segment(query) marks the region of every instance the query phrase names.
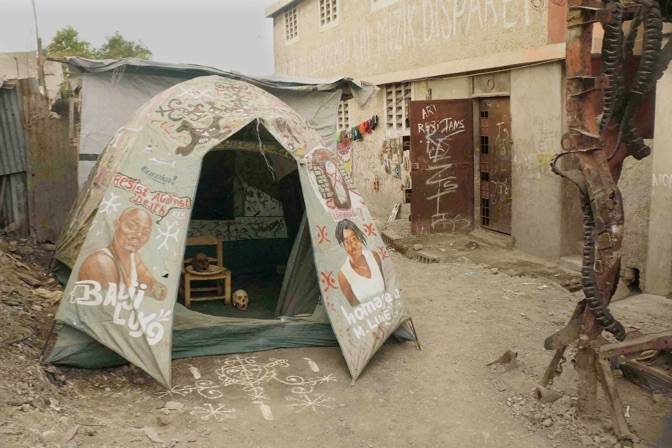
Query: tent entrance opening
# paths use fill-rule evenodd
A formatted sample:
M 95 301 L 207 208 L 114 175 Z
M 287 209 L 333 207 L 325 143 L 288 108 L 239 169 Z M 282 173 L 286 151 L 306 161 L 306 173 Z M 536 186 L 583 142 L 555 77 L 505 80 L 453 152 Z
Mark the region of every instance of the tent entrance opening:
M 215 236 L 221 243 L 223 266 L 231 272 L 231 288 L 234 298 L 232 305 L 222 300 L 192 301 L 190 307 L 194 311 L 210 315 L 240 318 L 273 319 L 281 315 L 295 315 L 301 312 L 309 314 L 313 312 L 317 302 L 317 295 L 299 308 L 287 307 L 288 289 L 297 294 L 296 281 L 292 281 L 297 269 L 306 265 L 314 271 L 312 248 L 306 256 L 290 258 L 294 246 L 300 244 L 302 237 L 310 247 L 309 235 L 299 235 L 305 208 L 296 163 L 277 143 L 264 142 L 262 151 L 257 139 L 236 140 L 235 136 L 204 155 L 188 233 L 188 237 Z M 185 253 L 185 268 L 197 268 L 188 262 L 201 252 L 211 258 L 211 264 L 216 258 L 215 247 L 186 244 Z M 249 300 L 246 309 L 234 306 L 237 290 L 244 290 Z M 314 284 L 315 291 L 319 291 L 316 278 L 306 277 L 305 282 Z M 192 291 L 189 296 L 196 300 L 207 293 Z M 205 281 L 196 283 L 215 286 L 217 281 Z M 180 301 L 185 304 L 183 284 Z

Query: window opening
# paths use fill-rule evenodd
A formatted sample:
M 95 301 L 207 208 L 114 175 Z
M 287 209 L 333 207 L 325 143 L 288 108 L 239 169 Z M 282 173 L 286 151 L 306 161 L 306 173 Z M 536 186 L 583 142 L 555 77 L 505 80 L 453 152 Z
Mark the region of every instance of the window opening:
M 320 12 L 320 21 L 321 27 L 336 22 L 338 17 L 338 0 L 320 0 L 319 4 Z
M 295 7 L 288 10 L 284 13 L 285 27 L 286 37 L 286 41 L 292 41 L 298 37 L 298 19 L 297 8 Z
M 481 135 L 480 140 L 480 144 L 481 154 L 488 154 L 489 152 L 489 137 L 485 135 Z
M 387 85 L 385 89 L 387 129 L 404 130 L 410 129 L 410 124 L 409 113 L 411 97 L 411 83 L 399 83 Z
M 342 101 L 339 103 L 338 114 L 338 130 L 342 131 L 350 129 L 350 125 L 349 106 L 347 101 Z

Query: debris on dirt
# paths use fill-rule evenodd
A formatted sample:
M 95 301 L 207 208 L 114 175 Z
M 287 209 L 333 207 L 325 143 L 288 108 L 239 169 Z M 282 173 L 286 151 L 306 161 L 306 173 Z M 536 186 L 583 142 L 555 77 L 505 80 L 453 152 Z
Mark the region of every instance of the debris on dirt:
M 32 421 L 39 421 L 40 417 L 49 415 L 51 419 L 64 411 L 60 404 L 62 397 L 72 392 L 60 370 L 50 366 L 45 369 L 39 363 L 40 354 L 56 304 L 62 294 L 60 286 L 36 261 L 47 261 L 43 249 L 26 240 L 8 242 L 0 235 L 0 394 L 3 403 L 12 408 L 11 412 L 19 412 Z M 63 439 L 67 435 L 61 430 L 47 426 L 34 430 L 19 426 L 26 438 L 34 437 L 30 446 L 40 444 L 65 446 L 68 441 Z M 16 414 L 19 421 L 23 415 Z
M 163 427 L 168 426 L 173 422 L 174 416 L 170 415 L 160 415 L 158 416 L 157 417 L 157 423 L 161 426 Z
M 79 425 L 74 425 L 66 434 L 65 441 L 68 442 L 72 440 L 76 435 L 79 429 Z
M 551 430 L 555 432 L 547 434 L 549 439 L 555 439 L 561 432 L 565 434 L 573 434 L 577 441 L 586 446 L 603 446 L 602 439 L 606 441 L 612 439 L 616 441 L 613 435 L 606 433 L 600 425 L 587 425 L 585 420 L 578 418 L 576 406 L 576 398 L 565 396 L 552 403 L 544 403 L 518 395 L 506 398 L 506 404 L 512 414 L 526 418 L 529 425 L 528 429 L 532 430 L 537 429 Z M 598 438 L 598 443 L 595 443 L 594 437 Z
M 582 279 L 576 278 L 570 278 L 559 281 L 561 282 L 558 283 L 564 288 L 570 292 L 573 292 L 580 291 L 583 287 L 581 280 Z
M 518 353 L 510 350 L 506 350 L 501 356 L 487 364 L 485 365 L 487 366 L 491 366 L 497 364 L 509 364 L 516 360 L 518 356 Z
M 22 280 L 23 282 L 32 287 L 36 287 L 41 286 L 42 282 L 34 277 L 30 274 L 26 272 L 18 271 L 16 271 L 15 274 L 18 278 Z
M 556 401 L 561 398 L 563 394 L 559 392 L 552 389 L 541 386 L 537 386 L 534 393 L 537 400 L 543 403 L 552 403 Z
M 475 250 L 480 248 L 480 244 L 475 241 L 471 240 L 469 240 L 465 245 L 464 247 L 470 250 Z
M 142 430 L 149 440 L 153 442 L 154 443 L 163 443 L 163 441 L 159 436 L 155 428 L 145 426 L 147 427 L 142 427 Z
M 49 379 L 50 379 L 52 383 L 58 386 L 63 386 L 67 384 L 67 380 L 60 370 L 56 367 L 52 365 L 44 365 L 44 371 Z
M 166 414 L 183 411 L 182 410 L 184 409 L 184 404 L 174 401 L 169 401 L 167 402 L 166 402 L 161 410 L 164 414 Z
M 59 442 L 62 442 L 62 437 L 54 430 L 48 430 L 40 433 L 40 438 L 43 443 L 48 446 L 51 446 L 55 444 L 59 444 Z
M 32 292 L 37 296 L 48 300 L 50 305 L 55 305 L 61 300 L 63 292 L 59 290 L 50 290 L 43 288 L 37 288 Z

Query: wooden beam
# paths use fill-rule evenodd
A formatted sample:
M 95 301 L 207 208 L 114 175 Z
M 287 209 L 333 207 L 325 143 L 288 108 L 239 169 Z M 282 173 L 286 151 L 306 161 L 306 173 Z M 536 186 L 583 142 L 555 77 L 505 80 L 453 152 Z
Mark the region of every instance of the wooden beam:
M 598 348 L 597 351 L 602 359 L 607 359 L 616 356 L 626 355 L 647 350 L 659 350 L 672 349 L 672 331 L 666 331 L 658 333 L 639 337 L 616 343 L 605 344 Z

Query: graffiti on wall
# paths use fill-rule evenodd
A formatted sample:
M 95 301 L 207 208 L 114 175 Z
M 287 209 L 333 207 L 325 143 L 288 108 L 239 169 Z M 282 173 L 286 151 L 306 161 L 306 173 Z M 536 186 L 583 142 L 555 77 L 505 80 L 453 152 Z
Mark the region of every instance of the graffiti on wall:
M 408 190 L 412 189 L 411 166 L 410 150 L 405 150 L 407 151 L 403 151 L 402 164 L 401 169 L 402 183 L 404 189 Z
M 498 163 L 490 164 L 490 183 L 489 187 L 490 205 L 493 209 L 494 215 L 499 216 L 506 214 L 510 214 L 511 202 L 511 194 L 510 175 L 507 169 L 502 168 L 511 157 L 511 143 L 512 141 L 509 130 L 503 121 L 496 123 L 497 131 L 493 156 L 497 159 Z
M 316 74 L 341 70 L 346 65 L 358 65 L 367 73 L 376 73 L 384 71 L 384 67 L 397 60 L 400 55 L 416 50 L 430 51 L 452 44 L 459 50 L 462 46 L 456 44 L 455 40 L 464 42 L 465 37 L 478 33 L 489 40 L 500 39 L 502 33 L 508 33 L 515 39 L 537 38 L 540 45 L 547 43 L 542 38 L 519 31 L 528 29 L 532 25 L 543 25 L 545 8 L 535 8 L 531 0 L 412 0 L 389 7 L 370 15 L 349 33 L 343 33 L 321 45 L 311 47 L 308 51 L 297 52 L 292 57 L 279 59 L 278 72 L 285 74 Z
M 455 194 L 459 188 L 457 181 L 455 165 L 452 161 L 451 148 L 451 142 L 452 138 L 466 131 L 464 119 L 455 119 L 451 117 L 436 119 L 437 110 L 435 105 L 431 104 L 422 109 L 422 120 L 416 124 L 418 133 L 424 137 L 426 155 L 428 163 L 427 171 L 431 174 L 425 183 L 430 188 L 431 193 L 424 198 L 429 201 L 435 201 L 435 209 L 431 217 L 431 230 L 440 230 L 452 232 L 468 228 L 471 224 L 470 218 L 459 215 L 454 217 L 452 213 L 444 212 L 445 208 L 441 206 L 449 201 L 450 196 Z
M 233 220 L 191 220 L 188 232 L 189 236 L 214 235 L 220 238 L 224 241 L 233 241 L 267 239 L 278 239 L 287 238 L 287 230 L 284 218 L 280 217 L 238 217 Z
M 672 190 L 672 174 L 666 173 L 653 173 L 652 176 L 652 187 L 664 187 Z
M 341 161 L 346 172 L 351 176 L 353 171 L 353 143 L 350 137 L 347 132 L 344 131 L 339 134 L 339 138 L 337 142 L 337 153 Z
M 391 138 L 383 141 L 381 149 L 379 153 L 379 160 L 386 174 L 391 175 L 398 179 L 402 178 L 403 146 L 402 138 Z
M 242 185 L 244 205 L 243 206 L 244 216 L 249 217 L 261 216 L 262 217 L 283 217 L 282 203 L 263 191 L 248 184 L 243 181 Z

